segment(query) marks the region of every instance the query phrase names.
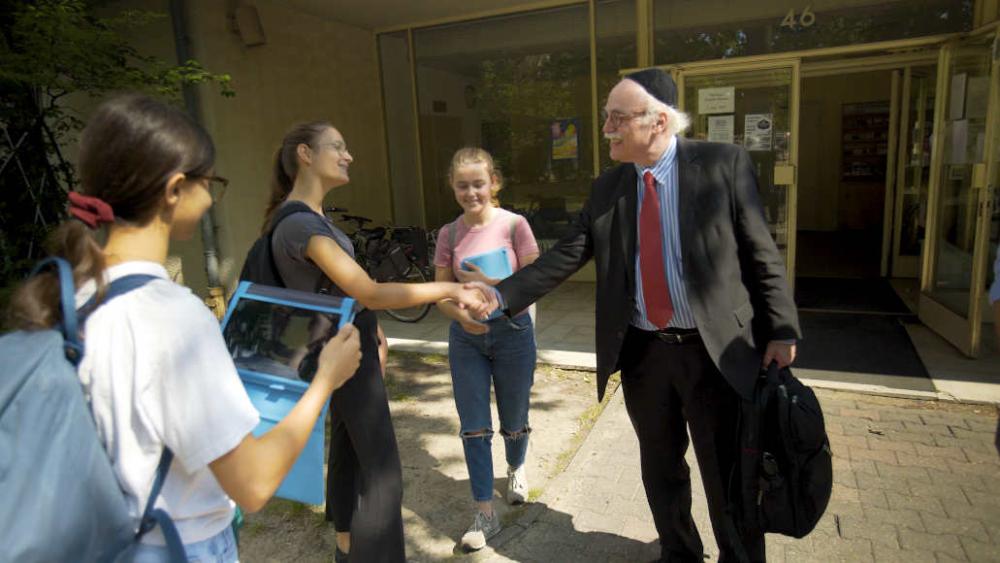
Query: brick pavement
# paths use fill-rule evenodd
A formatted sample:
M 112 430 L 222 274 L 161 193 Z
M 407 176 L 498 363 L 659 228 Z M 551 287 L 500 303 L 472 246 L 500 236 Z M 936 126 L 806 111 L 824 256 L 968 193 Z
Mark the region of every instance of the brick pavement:
M 904 561 L 911 563 L 926 561 L 1000 561 L 1000 459 L 993 443 L 998 421 L 996 407 L 879 397 L 845 392 L 819 390 L 834 454 L 835 485 L 829 508 L 813 533 L 801 540 L 769 534 L 767 548 L 769 562 Z M 638 469 L 638 448 L 620 392 L 612 400 L 567 469 L 547 486 L 540 498 L 484 552 L 474 558 L 486 561 L 638 561 L 654 559 L 659 552 Z M 693 450 L 688 453 L 694 484 L 694 516 L 710 559 L 717 560 L 718 552 L 712 534 Z

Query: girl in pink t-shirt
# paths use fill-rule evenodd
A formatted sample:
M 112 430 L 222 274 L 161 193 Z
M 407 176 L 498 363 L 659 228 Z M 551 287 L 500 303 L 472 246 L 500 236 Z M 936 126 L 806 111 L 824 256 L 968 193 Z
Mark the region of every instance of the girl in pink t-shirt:
M 437 306 L 452 320 L 449 336 L 449 356 L 455 401 L 461 424 L 461 434 L 473 497 L 476 504 L 473 522 L 460 541 L 465 550 L 478 550 L 485 546 L 488 539 L 500 532 L 500 521 L 493 509 L 493 470 L 491 444 L 493 434 L 490 401 L 491 386 L 495 387 L 502 436 L 505 444 L 508 478 L 506 498 L 510 504 L 524 503 L 527 495 L 525 460 L 530 430 L 528 419 L 529 401 L 536 359 L 533 319 L 525 310 L 509 318 L 504 315 L 481 322 L 450 301 L 440 301 Z M 500 208 L 496 196 L 502 186 L 501 177 L 489 153 L 480 148 L 462 148 L 454 154 L 448 176 L 456 199 L 464 214 L 440 230 L 434 259 L 437 281 L 481 281 L 494 286 L 499 280 L 497 272 L 505 268 L 481 269 L 466 259 L 505 249 L 510 272 L 515 272 L 533 262 L 539 255 L 537 243 L 525 218 Z

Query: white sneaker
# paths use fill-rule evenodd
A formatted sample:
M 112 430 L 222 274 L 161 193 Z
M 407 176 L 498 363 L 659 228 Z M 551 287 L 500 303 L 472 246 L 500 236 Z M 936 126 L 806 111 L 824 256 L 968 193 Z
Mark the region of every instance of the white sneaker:
M 508 479 L 506 493 L 506 499 L 509 504 L 514 505 L 525 503 L 528 498 L 528 485 L 526 477 L 525 463 L 520 466 L 515 469 L 508 466 L 507 473 Z
M 461 545 L 464 551 L 474 551 L 479 550 L 486 546 L 488 540 L 498 534 L 501 530 L 501 522 L 495 509 L 491 517 L 487 517 L 483 512 L 477 512 L 475 516 L 472 524 L 461 539 Z

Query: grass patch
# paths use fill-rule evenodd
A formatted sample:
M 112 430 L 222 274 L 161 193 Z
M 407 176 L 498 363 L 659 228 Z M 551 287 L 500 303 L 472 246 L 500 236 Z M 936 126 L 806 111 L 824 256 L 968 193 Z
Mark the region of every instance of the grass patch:
M 535 502 L 540 497 L 544 490 L 540 488 L 531 488 L 528 493 L 527 502 Z
M 620 384 L 619 375 L 615 374 L 609 381 L 605 395 L 601 402 L 590 407 L 578 416 L 577 422 L 578 428 L 566 447 L 557 457 L 553 467 L 549 474 L 551 479 L 566 469 L 601 414 L 611 399 Z

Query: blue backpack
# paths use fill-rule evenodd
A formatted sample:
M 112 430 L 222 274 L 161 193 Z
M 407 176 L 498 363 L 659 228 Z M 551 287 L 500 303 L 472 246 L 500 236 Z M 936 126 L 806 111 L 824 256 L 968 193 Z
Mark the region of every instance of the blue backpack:
M 90 409 L 77 374 L 77 366 L 85 351 L 77 329 L 97 306 L 93 299 L 76 312 L 73 280 L 70 265 L 62 258 L 48 258 L 36 266 L 31 275 L 51 266 L 57 267 L 63 320 L 54 330 L 18 331 L 0 337 L 0 357 L 4 358 L 4 368 L 0 376 L 0 499 L 0 544 L 4 560 L 23 562 L 80 561 L 130 561 L 140 538 L 159 523 L 166 540 L 172 563 L 186 561 L 183 544 L 170 517 L 162 509 L 153 509 L 173 456 L 165 447 L 149 499 L 140 522 L 129 515 L 127 503 L 98 435 Z M 112 281 L 102 303 L 140 287 L 155 277 L 146 275 L 131 275 Z

